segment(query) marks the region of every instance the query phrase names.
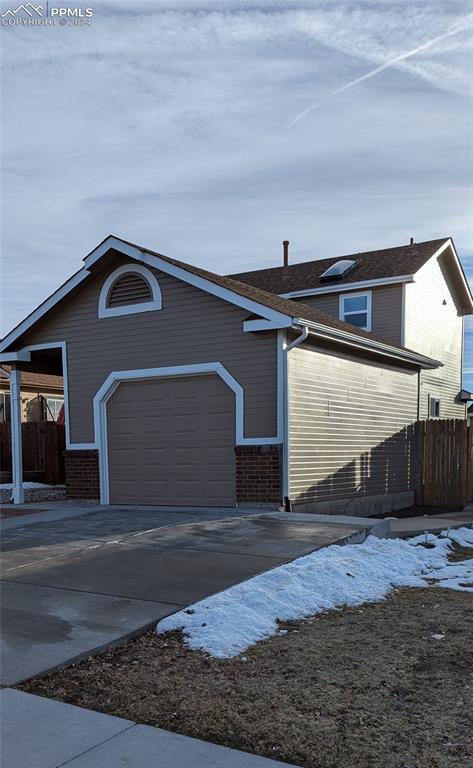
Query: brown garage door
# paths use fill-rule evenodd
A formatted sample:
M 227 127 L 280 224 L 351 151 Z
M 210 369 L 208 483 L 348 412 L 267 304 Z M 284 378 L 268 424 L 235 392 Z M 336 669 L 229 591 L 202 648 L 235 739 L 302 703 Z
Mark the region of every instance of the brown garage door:
M 120 384 L 108 403 L 107 412 L 110 494 L 111 503 L 163 505 L 235 506 L 235 407 L 234 394 L 217 375 L 126 382 Z

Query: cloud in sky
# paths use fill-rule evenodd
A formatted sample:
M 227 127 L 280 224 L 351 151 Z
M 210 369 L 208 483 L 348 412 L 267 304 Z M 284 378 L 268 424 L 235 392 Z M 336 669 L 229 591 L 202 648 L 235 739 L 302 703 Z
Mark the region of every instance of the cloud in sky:
M 2 331 L 6 332 L 80 265 L 81 258 L 109 232 L 223 273 L 279 262 L 281 240 L 290 238 L 293 261 L 405 243 L 412 234 L 418 241 L 451 234 L 473 275 L 471 112 L 471 28 L 464 22 L 472 7 L 462 0 L 405 1 L 401 0 L 238 2 L 135 0 L 100 0 L 89 27 L 3 28 L 2 35 L 3 162 Z M 393 64 L 327 101 L 327 96 L 389 61 Z M 434 39 L 438 42 L 403 60 L 398 57 Z M 312 104 L 321 104 L 286 131 L 286 126 Z

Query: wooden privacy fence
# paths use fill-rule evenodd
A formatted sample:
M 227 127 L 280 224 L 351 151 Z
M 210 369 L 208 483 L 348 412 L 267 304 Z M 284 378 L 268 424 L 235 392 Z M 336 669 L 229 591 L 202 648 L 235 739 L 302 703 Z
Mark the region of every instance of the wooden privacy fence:
M 456 419 L 442 420 L 431 420 L 418 422 L 418 481 L 417 504 L 434 507 L 461 509 L 472 499 L 471 487 L 472 483 L 471 430 L 465 420 Z
M 64 483 L 64 459 L 63 454 L 65 447 L 65 425 L 44 421 L 46 422 L 22 422 L 23 464 L 24 480 L 28 479 L 26 473 L 39 473 L 40 481 L 50 484 Z M 11 425 L 7 423 L 0 423 L 0 472 L 11 472 L 12 468 L 11 443 Z

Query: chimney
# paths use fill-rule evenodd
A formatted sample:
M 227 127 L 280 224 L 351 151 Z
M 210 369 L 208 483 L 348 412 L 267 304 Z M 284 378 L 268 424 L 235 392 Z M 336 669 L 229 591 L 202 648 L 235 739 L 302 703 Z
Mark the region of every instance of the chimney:
M 414 237 L 410 237 L 410 245 L 412 246 L 414 243 Z
M 288 268 L 288 257 L 289 241 L 284 239 L 283 244 L 283 264 L 284 268 Z

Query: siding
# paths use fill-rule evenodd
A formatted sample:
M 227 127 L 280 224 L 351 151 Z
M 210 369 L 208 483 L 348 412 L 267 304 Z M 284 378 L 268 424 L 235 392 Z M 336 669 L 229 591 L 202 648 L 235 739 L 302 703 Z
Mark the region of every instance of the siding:
M 428 406 L 429 394 L 441 398 L 441 418 L 465 418 L 466 414 L 465 404 L 454 402 L 461 388 L 462 374 L 462 318 L 458 313 L 448 284 L 438 260 L 432 259 L 416 274 L 414 283 L 407 284 L 405 301 L 406 313 L 406 332 L 405 345 L 444 363 L 444 367 L 434 370 L 426 370 L 421 372 L 420 419 L 428 418 Z
M 37 330 L 25 337 L 24 345 L 63 340 L 67 341 L 71 442 L 90 442 L 94 440 L 92 398 L 111 371 L 218 361 L 222 363 L 245 389 L 245 436 L 250 437 L 266 437 L 276 435 L 277 350 L 275 333 L 255 334 L 243 333 L 243 322 L 249 315 L 248 311 L 230 304 L 155 269 L 162 293 L 163 310 L 119 317 L 98 318 L 98 303 L 101 286 L 111 271 L 128 260 L 119 258 L 109 268 L 94 279 Z
M 388 285 L 370 289 L 372 293 L 372 332 L 388 341 L 397 344 L 401 344 L 402 291 L 401 285 Z M 342 290 L 337 293 L 300 298 L 300 301 L 332 316 L 339 318 L 339 295 L 348 292 Z
M 360 359 L 333 355 L 302 344 L 290 352 L 288 374 L 291 401 L 289 415 L 290 489 L 291 499 L 297 503 L 391 493 L 410 490 L 414 487 L 413 451 L 411 442 L 413 425 L 416 420 L 418 377 L 417 372 L 364 362 Z

